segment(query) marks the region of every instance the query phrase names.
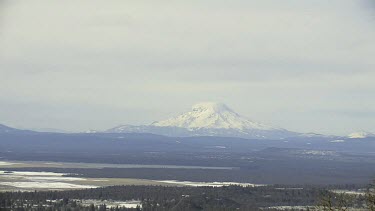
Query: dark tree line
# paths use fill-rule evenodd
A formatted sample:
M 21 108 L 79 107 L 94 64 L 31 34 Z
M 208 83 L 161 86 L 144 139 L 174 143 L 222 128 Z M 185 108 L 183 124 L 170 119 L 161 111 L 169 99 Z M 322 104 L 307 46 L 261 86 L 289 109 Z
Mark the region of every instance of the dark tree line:
M 81 209 L 77 203 L 73 203 L 71 199 L 87 199 L 110 200 L 126 201 L 127 200 L 140 200 L 142 203 L 142 210 L 234 210 L 238 209 L 243 210 L 255 210 L 261 207 L 281 206 L 286 205 L 292 206 L 297 205 L 308 205 L 315 204 L 316 200 L 324 189 L 313 187 L 293 188 L 273 186 L 253 187 L 242 187 L 238 186 L 220 187 L 176 187 L 154 186 L 114 186 L 102 188 L 81 190 L 59 191 L 21 192 L 12 192 L 0 193 L 0 207 L 6 208 L 17 207 L 21 207 L 26 204 L 29 208 L 37 206 L 39 210 L 43 210 L 43 205 L 48 205 L 44 210 L 62 208 L 67 208 L 74 209 L 78 207 Z M 51 203 L 50 200 L 58 200 L 58 203 Z M 95 206 L 93 210 L 104 209 Z
M 217 187 L 176 187 L 154 186 L 114 186 L 101 188 L 80 190 L 58 191 L 13 192 L 8 192 L 0 193 L 0 206 L 1 210 L 69 210 L 88 210 L 92 211 L 103 210 L 137 210 L 137 208 L 133 209 L 128 209 L 120 207 L 114 208 L 107 208 L 104 200 L 124 201 L 131 200 L 137 200 L 141 201 L 142 209 L 146 211 L 153 210 L 157 211 L 166 210 L 215 210 L 219 211 L 226 210 L 258 210 L 261 208 L 265 211 L 268 207 L 281 206 L 312 206 L 322 203 L 322 196 L 329 196 L 331 207 L 337 208 L 338 204 L 354 207 L 364 206 L 373 207 L 369 210 L 373 211 L 374 203 L 374 195 L 371 187 L 366 195 L 358 195 L 350 200 L 343 199 L 338 200 L 340 195 L 326 190 L 331 189 L 335 189 L 339 187 L 330 187 L 306 186 L 297 188 L 293 187 L 283 186 L 241 187 L 239 186 Z M 84 206 L 76 200 L 90 199 L 103 200 L 103 205 L 96 205 Z M 346 189 L 356 189 L 359 187 L 353 186 L 345 186 Z
M 317 210 L 328 211 L 347 211 L 351 208 L 362 208 L 371 211 L 375 211 L 375 181 L 367 188 L 366 192 L 362 193 L 365 195 L 347 194 L 343 193 L 337 194 L 333 192 L 326 192 L 320 196 L 319 202 L 316 208 Z

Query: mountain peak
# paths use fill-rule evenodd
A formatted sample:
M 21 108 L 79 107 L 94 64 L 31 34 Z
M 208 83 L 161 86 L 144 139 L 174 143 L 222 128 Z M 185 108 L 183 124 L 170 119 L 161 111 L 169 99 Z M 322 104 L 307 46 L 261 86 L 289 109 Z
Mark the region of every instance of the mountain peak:
M 216 102 L 201 102 L 192 106 L 192 111 L 203 112 L 208 111 L 212 112 L 216 112 L 231 111 L 231 109 L 227 106 L 225 104 Z
M 277 129 L 260 123 L 254 122 L 236 113 L 223 103 L 209 102 L 204 102 L 202 103 L 198 103 L 192 106 L 192 110 L 175 117 L 165 120 L 152 123 L 153 126 L 168 127 L 175 127 L 186 128 L 192 130 L 204 128 L 215 129 L 233 129 L 242 131 L 243 130 L 253 129 L 260 130 L 268 130 Z
M 264 124 L 252 121 L 247 118 L 242 116 L 235 112 L 223 103 L 211 102 L 203 102 L 193 105 L 191 110 L 171 118 L 165 120 L 153 122 L 151 125 L 132 126 L 126 125 L 120 126 L 107 130 L 107 132 L 114 133 L 150 133 L 171 136 L 176 136 L 180 137 L 189 136 L 210 136 L 233 137 L 264 139 L 277 139 L 296 136 L 298 133 L 285 130 L 286 129 L 272 127 Z

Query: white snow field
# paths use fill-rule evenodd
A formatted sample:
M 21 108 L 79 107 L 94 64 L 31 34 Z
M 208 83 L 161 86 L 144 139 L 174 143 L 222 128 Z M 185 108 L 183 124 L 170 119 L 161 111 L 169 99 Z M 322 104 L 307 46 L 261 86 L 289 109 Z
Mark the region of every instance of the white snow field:
M 7 166 L 17 164 L 15 163 L 7 162 L 3 161 L 0 161 L 0 166 Z
M 8 186 L 17 188 L 34 189 L 72 189 L 91 188 L 95 188 L 98 186 L 88 185 L 84 185 L 68 183 L 69 182 L 78 181 L 82 181 L 86 180 L 85 178 L 73 177 L 62 177 L 67 174 L 60 173 L 48 172 L 40 172 L 18 171 L 0 171 L 0 185 L 4 186 Z
M 168 180 L 157 180 L 157 182 L 161 182 L 163 183 L 181 185 L 185 186 L 202 187 L 221 187 L 225 186 L 236 185 L 245 187 L 248 186 L 252 187 L 259 186 L 264 186 L 259 184 L 246 183 L 228 182 L 198 182 L 186 181 Z
M 81 185 L 68 183 L 60 182 L 54 182 L 41 181 L 37 182 L 0 182 L 0 185 L 10 186 L 19 188 L 34 189 L 78 189 L 91 188 L 95 188 L 98 186 Z
M 60 176 L 67 175 L 62 173 L 46 172 L 39 172 L 21 171 L 9 171 L 11 172 L 4 171 L 0 171 L 0 175 L 11 176 Z
M 106 207 L 109 208 L 123 207 L 128 208 L 135 208 L 139 207 L 142 208 L 142 206 L 141 201 L 134 200 L 126 201 L 105 200 L 93 200 L 95 199 L 79 200 L 77 198 L 76 202 L 84 206 L 89 206 L 92 204 L 96 205 L 94 206 L 99 206 L 103 204 L 106 204 Z

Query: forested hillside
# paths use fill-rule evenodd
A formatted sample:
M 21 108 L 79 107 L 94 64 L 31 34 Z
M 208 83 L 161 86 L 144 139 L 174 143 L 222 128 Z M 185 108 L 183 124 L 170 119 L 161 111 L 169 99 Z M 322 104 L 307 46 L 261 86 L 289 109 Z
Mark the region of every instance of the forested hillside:
M 319 204 L 322 197 L 328 194 L 340 195 L 327 191 L 329 189 L 336 189 L 357 190 L 364 187 L 354 186 L 326 187 L 314 187 L 310 186 L 300 187 L 273 186 L 251 187 L 230 186 L 226 187 L 173 187 L 151 186 L 115 186 L 103 188 L 81 190 L 63 191 L 31 192 L 14 192 L 0 193 L 0 207 L 4 210 L 84 210 L 98 210 L 109 209 L 116 210 L 116 207 L 105 207 L 106 200 L 123 201 L 136 200 L 140 201 L 141 206 L 144 211 L 153 210 L 257 210 L 261 209 L 266 210 L 271 210 L 278 206 L 314 206 Z M 366 205 L 366 195 L 359 194 L 350 202 L 352 207 L 360 207 Z M 102 201 L 102 205 L 92 205 L 83 207 L 79 200 L 96 199 Z M 126 210 L 135 210 L 138 208 L 129 208 Z

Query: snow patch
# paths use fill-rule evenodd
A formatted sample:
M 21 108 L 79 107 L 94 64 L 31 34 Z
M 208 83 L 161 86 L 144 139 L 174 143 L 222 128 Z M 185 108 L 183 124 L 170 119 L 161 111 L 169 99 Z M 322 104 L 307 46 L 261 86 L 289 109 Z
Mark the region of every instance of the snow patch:
M 344 140 L 333 140 L 329 142 L 333 143 L 342 143 L 346 141 Z
M 360 132 L 355 132 L 348 135 L 348 138 L 355 139 L 361 139 L 369 137 L 375 137 L 375 134 L 369 132 L 363 131 L 358 131 Z

